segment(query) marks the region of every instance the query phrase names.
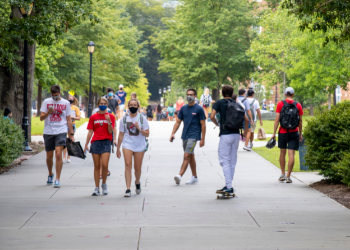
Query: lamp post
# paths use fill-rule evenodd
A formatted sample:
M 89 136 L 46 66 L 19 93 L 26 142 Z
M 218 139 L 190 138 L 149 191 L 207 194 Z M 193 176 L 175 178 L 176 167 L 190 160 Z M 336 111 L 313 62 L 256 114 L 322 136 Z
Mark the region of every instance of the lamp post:
M 95 46 L 94 42 L 90 41 L 88 44 L 88 51 L 90 54 L 90 72 L 89 89 L 89 96 L 88 113 L 88 117 L 89 119 L 92 113 L 92 103 L 91 105 L 92 97 L 91 83 L 92 81 L 92 56 L 94 52 Z
M 24 151 L 32 151 L 31 147 L 29 146 L 28 139 L 28 129 L 29 125 L 28 118 L 28 102 L 27 98 L 28 92 L 28 45 L 28 41 L 24 39 L 24 90 L 23 97 L 24 95 L 23 107 L 23 111 L 22 128 L 24 131 L 25 138 L 24 147 Z M 24 18 L 27 18 L 28 15 L 30 15 L 33 7 L 33 3 L 32 2 L 29 9 L 27 9 L 23 7 L 20 8 L 21 13 Z
M 160 101 L 161 104 L 161 95 L 162 91 L 163 90 L 159 89 Z
M 164 98 L 164 105 L 165 107 L 166 98 L 165 100 L 167 88 L 165 86 L 163 90 Z

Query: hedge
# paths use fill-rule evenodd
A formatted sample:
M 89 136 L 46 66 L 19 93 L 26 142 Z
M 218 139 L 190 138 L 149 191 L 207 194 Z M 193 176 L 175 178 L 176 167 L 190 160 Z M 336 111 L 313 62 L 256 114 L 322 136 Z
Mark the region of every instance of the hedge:
M 4 119 L 3 113 L 0 109 L 0 163 L 0 167 L 5 167 L 11 164 L 14 160 L 20 156 L 23 149 L 24 137 L 22 127 L 14 123 L 9 119 Z
M 305 129 L 303 135 L 308 146 L 307 152 L 305 156 L 306 164 L 312 170 L 320 170 L 320 174 L 331 181 L 337 182 L 341 181 L 350 186 L 350 178 L 344 175 L 350 176 L 350 157 L 349 153 L 350 145 L 350 101 L 344 101 L 334 106 L 329 110 L 317 115 L 315 119 L 308 121 L 308 125 Z

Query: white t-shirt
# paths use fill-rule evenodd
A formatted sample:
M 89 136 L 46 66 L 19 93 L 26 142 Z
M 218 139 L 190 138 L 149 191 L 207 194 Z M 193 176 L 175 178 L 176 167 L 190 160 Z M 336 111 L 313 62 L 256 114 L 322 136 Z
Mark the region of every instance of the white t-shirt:
M 253 105 L 254 113 L 255 117 L 254 121 L 257 121 L 257 110 L 260 109 L 259 101 L 255 99 L 253 98 L 249 98 L 248 96 L 247 100 L 249 101 L 249 104 L 252 104 L 254 100 L 255 100 L 254 104 Z
M 52 135 L 56 135 L 62 133 L 67 133 L 68 128 L 67 127 L 67 117 L 71 115 L 71 107 L 70 102 L 62 98 L 58 101 L 54 101 L 51 97 L 44 100 L 41 107 L 41 112 L 47 113 L 49 109 L 50 106 L 52 106 L 54 110 L 54 112 L 48 116 L 45 120 L 44 125 L 44 130 L 43 134 Z
M 274 111 L 274 107 L 275 107 L 274 103 L 272 103 L 268 106 L 270 107 L 270 111 Z
M 128 115 L 126 117 L 126 123 L 124 126 L 124 116 L 120 121 L 120 126 L 119 128 L 120 132 L 124 132 L 124 136 L 122 144 L 124 149 L 128 149 L 134 152 L 144 152 L 146 148 L 147 144 L 146 141 L 146 137 L 141 134 L 137 129 L 135 125 L 134 125 L 136 121 L 137 121 L 142 130 L 148 130 L 149 128 L 149 124 L 147 120 L 144 116 L 143 119 L 143 127 L 141 124 L 140 118 L 141 114 L 138 114 L 136 117 L 132 118 Z

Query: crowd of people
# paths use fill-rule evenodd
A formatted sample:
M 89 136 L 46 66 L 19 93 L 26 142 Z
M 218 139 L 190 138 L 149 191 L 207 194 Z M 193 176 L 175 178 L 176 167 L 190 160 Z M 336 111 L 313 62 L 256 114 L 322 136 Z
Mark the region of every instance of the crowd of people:
M 208 118 L 220 129 L 220 140 L 218 148 L 218 157 L 225 176 L 225 187 L 216 191 L 217 193 L 234 194 L 234 189 L 232 184 L 235 172 L 239 142 L 244 138 L 244 149 L 250 151 L 253 146 L 254 134 L 258 117 L 261 125 L 263 125 L 259 103 L 254 97 L 254 90 L 250 88 L 246 94 L 246 89 L 240 89 L 237 97 L 232 86 L 227 85 L 222 87 L 222 93 L 223 99 L 214 102 L 208 90 L 207 88 L 198 101 L 196 89 L 188 89 L 186 93 L 187 105 L 181 97 L 176 103 L 163 110 L 159 104 L 155 110 L 149 105 L 146 109 L 142 109 L 136 93 L 132 93 L 129 101 L 121 84 L 117 93 L 111 88 L 107 88 L 107 95 L 99 98 L 96 108 L 90 118 L 87 126 L 88 132 L 84 149 L 84 153 L 91 153 L 94 164 L 94 173 L 95 187 L 92 196 L 108 195 L 107 178 L 110 174 L 108 167 L 111 154 L 117 147 L 116 156 L 120 159 L 123 155 L 125 166 L 125 178 L 126 186 L 125 197 L 131 197 L 132 171 L 134 167 L 135 181 L 135 194 L 141 194 L 141 168 L 143 159 L 148 147 L 148 139 L 150 132 L 150 122 L 156 115 L 157 120 L 165 119 L 162 115 L 165 111 L 170 118 L 175 121 L 170 137 L 170 142 L 175 141 L 175 134 L 183 122 L 183 128 L 181 137 L 184 155 L 179 174 L 174 176 L 175 183 L 179 186 L 189 164 L 192 173 L 191 178 L 185 183 L 190 185 L 199 183 L 196 169 L 195 148 L 198 141 L 200 147 L 205 147 L 206 129 L 206 122 Z M 52 96 L 44 100 L 41 108 L 40 120 L 44 121 L 44 142 L 47 156 L 46 160 L 48 171 L 48 184 L 54 184 L 55 189 L 61 187 L 60 179 L 63 163 L 71 161 L 65 152 L 66 144 L 75 140 L 75 121 L 80 119 L 80 113 L 77 100 L 73 95 L 66 100 L 61 97 L 61 91 L 59 85 L 53 85 L 50 90 Z M 279 124 L 284 124 L 286 109 L 291 110 L 295 107 L 298 118 L 297 127 L 290 128 L 280 127 L 278 134 L 278 146 L 280 150 L 280 163 L 282 173 L 279 180 L 291 183 L 290 175 L 294 165 L 294 155 L 302 138 L 302 118 L 303 113 L 301 105 L 293 100 L 294 90 L 289 87 L 285 92 L 286 100 L 278 103 L 276 111 L 277 115 L 275 121 L 273 139 L 275 138 Z M 285 175 L 285 158 L 287 151 L 289 156 L 288 171 Z M 56 178 L 53 172 L 53 159 L 54 155 L 56 160 Z M 5 110 L 7 117 L 11 116 L 11 110 Z M 210 116 L 208 110 L 213 102 Z M 119 133 L 117 136 L 117 125 L 119 125 Z M 102 178 L 101 190 L 100 184 Z

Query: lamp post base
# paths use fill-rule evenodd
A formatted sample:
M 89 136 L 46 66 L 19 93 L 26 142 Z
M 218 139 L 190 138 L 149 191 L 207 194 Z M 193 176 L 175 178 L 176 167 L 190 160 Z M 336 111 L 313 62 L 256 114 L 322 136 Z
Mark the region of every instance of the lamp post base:
M 31 147 L 30 147 L 28 142 L 26 142 L 28 141 L 24 142 L 24 145 L 23 150 L 26 151 L 33 151 Z

